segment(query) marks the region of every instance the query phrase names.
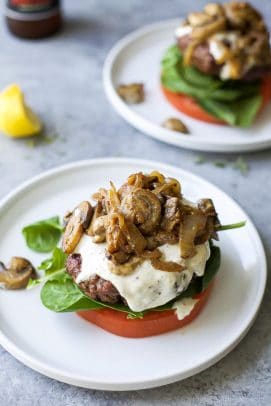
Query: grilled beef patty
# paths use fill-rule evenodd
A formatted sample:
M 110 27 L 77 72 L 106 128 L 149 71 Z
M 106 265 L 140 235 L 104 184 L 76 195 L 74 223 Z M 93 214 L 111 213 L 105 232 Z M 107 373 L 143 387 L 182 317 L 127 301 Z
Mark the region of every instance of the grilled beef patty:
M 208 43 L 204 43 L 199 45 L 194 49 L 192 57 L 192 64 L 202 72 L 210 75 L 214 75 L 218 76 L 221 69 L 221 65 L 218 65 L 213 57 L 209 51 L 209 47 Z M 256 66 L 250 69 L 242 78 L 242 80 L 249 81 L 260 79 L 267 73 L 271 72 L 271 65 L 264 65 L 262 66 Z M 178 45 L 181 51 L 184 52 L 188 45 L 191 43 L 192 39 L 188 34 L 179 38 L 178 39 Z
M 105 303 L 113 304 L 121 302 L 121 297 L 118 291 L 111 282 L 106 280 L 102 278 L 97 275 L 93 275 L 89 280 L 82 282 L 78 285 L 83 292 L 94 300 L 98 300 Z M 67 259 L 66 265 L 66 269 L 73 279 L 75 283 L 77 277 L 80 272 L 81 268 L 82 259 L 80 254 L 70 254 Z

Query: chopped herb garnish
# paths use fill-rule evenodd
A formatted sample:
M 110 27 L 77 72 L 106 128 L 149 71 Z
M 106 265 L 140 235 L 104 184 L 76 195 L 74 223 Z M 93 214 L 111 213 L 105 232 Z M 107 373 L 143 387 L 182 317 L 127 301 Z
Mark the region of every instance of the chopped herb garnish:
M 57 135 L 55 134 L 51 135 L 46 135 L 42 136 L 41 141 L 42 143 L 47 144 L 51 144 L 56 141 L 57 137 Z
M 227 166 L 228 164 L 229 163 L 224 160 L 215 160 L 213 163 L 216 167 L 223 168 Z
M 30 148 L 34 148 L 36 144 L 36 142 L 32 139 L 28 140 L 27 140 L 25 144 L 26 144 L 26 146 Z
M 202 156 L 198 156 L 195 161 L 195 163 L 201 165 L 199 164 L 203 164 L 207 162 L 207 161 L 206 157 Z
M 244 176 L 246 176 L 249 170 L 249 167 L 247 162 L 242 157 L 238 157 L 236 161 L 233 164 L 233 168 L 240 171 L 240 173 Z

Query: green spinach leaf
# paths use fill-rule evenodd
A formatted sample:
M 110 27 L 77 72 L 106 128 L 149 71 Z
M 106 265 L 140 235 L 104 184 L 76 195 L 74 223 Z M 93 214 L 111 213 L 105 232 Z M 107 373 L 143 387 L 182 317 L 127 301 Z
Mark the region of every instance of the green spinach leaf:
M 53 251 L 52 255 L 50 258 L 46 259 L 42 262 L 38 268 L 39 270 L 43 270 L 44 272 L 44 276 L 40 278 L 36 279 L 30 279 L 27 286 L 27 290 L 34 287 L 41 283 L 45 283 L 48 279 L 49 280 L 57 279 L 59 275 L 65 271 L 65 266 L 67 256 L 63 251 L 61 248 L 56 247 Z M 66 275 L 68 276 L 69 275 L 65 272 L 65 276 Z
M 223 231 L 233 229 L 241 228 L 245 226 L 246 225 L 246 221 L 241 221 L 241 222 L 229 224 L 224 225 L 220 225 L 216 227 L 216 231 Z
M 259 91 L 260 87 L 259 81 L 249 83 L 239 80 L 238 81 L 230 80 L 224 81 L 218 78 L 203 73 L 194 67 L 183 65 L 183 57 L 178 47 L 175 45 L 168 49 L 162 61 L 162 66 L 161 81 L 164 87 L 176 93 L 182 93 L 194 97 L 203 109 L 219 119 L 223 120 L 229 124 L 246 128 L 250 126 L 255 118 L 262 102 L 262 98 Z
M 61 236 L 63 229 L 60 223 L 59 217 L 56 216 L 51 218 L 34 223 L 23 228 L 22 232 L 26 242 L 27 246 L 34 251 L 44 253 L 51 252 L 57 245 Z
M 60 247 L 55 247 L 50 258 L 46 259 L 42 262 L 38 268 L 39 269 L 44 271 L 45 275 L 49 275 L 61 269 L 65 268 L 65 265 L 67 256 Z

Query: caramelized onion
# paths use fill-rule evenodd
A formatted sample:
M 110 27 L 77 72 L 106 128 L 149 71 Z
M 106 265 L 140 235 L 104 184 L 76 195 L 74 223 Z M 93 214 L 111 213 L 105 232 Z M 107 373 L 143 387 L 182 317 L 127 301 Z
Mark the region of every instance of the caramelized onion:
M 231 28 L 244 30 L 248 28 L 248 26 L 256 29 L 263 28 L 263 21 L 260 13 L 249 4 L 245 2 L 231 2 L 223 4 L 224 11 L 229 24 L 231 25 Z
M 141 255 L 142 258 L 147 259 L 157 259 L 161 257 L 162 256 L 162 252 L 158 249 L 155 249 L 151 250 L 144 250 Z
M 122 230 L 125 234 L 127 238 L 127 240 L 132 249 L 137 255 L 141 255 L 141 254 L 146 247 L 147 243 L 145 239 L 141 233 L 136 226 L 132 223 L 128 221 L 126 221 L 124 226 Z
M 114 213 L 109 216 L 106 230 L 106 234 L 107 250 L 109 254 L 114 254 L 114 253 L 119 251 L 120 250 L 127 252 L 127 241 L 121 229 L 123 225 L 124 221 L 124 217 L 122 214 Z
M 95 242 L 104 242 L 105 240 L 105 212 L 102 206 L 101 200 L 100 202 L 99 200 L 96 206 L 95 205 L 93 216 L 90 224 L 86 231 L 86 233 L 90 236 L 94 237 Z
M 216 238 L 216 227 L 219 223 L 213 203 L 210 199 L 201 199 L 197 206 L 186 203 L 182 199 L 180 183 L 176 179 L 167 177 L 155 171 L 147 175 L 141 172 L 131 175 L 123 185 L 117 190 L 112 182 L 109 190 L 101 189 L 93 196 L 97 201 L 91 223 L 86 232 L 93 237 L 94 242 L 106 242 L 106 255 L 109 261 L 111 271 L 117 274 L 125 275 L 131 273 L 142 260 L 150 260 L 154 268 L 169 272 L 181 272 L 185 267 L 176 262 L 162 260 L 162 252 L 158 249 L 161 245 L 179 243 L 181 253 L 180 258 L 191 258 L 196 252 L 195 245 L 204 243 L 211 238 Z
M 205 25 L 199 27 L 195 27 L 191 34 L 192 38 L 196 41 L 200 41 L 201 42 L 205 40 L 212 35 L 218 32 L 224 31 L 226 27 L 226 20 L 224 16 L 218 16 L 216 19 Z
M 166 261 L 159 259 L 152 259 L 151 262 L 153 267 L 158 270 L 169 272 L 181 272 L 186 268 L 180 264 L 177 263 L 172 261 Z
M 157 185 L 153 191 L 156 195 L 161 194 L 159 195 L 176 197 L 180 198 L 181 196 L 181 188 L 180 184 L 176 179 L 172 178 L 166 178 L 164 182 L 160 184 Z
M 196 252 L 195 247 L 195 239 L 198 233 L 202 231 L 206 225 L 206 221 L 207 217 L 203 214 L 195 213 L 190 213 L 192 214 L 185 215 L 181 223 L 180 228 L 180 242 L 179 240 L 181 256 L 184 258 L 189 258 L 193 256 Z

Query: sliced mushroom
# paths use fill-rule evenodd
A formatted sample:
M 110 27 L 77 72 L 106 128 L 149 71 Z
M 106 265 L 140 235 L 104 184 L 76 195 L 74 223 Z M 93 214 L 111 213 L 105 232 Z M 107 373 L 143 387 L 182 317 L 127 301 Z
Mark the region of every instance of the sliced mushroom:
M 180 199 L 176 197 L 168 197 L 164 205 L 164 215 L 161 224 L 161 228 L 166 231 L 171 232 L 174 228 L 176 225 L 180 223 Z
M 232 28 L 239 29 L 247 29 L 249 25 L 249 27 L 253 27 L 253 29 L 257 29 L 264 26 L 262 18 L 259 12 L 255 9 L 249 4 L 245 2 L 230 2 L 223 5 L 226 15 L 227 19 L 230 24 Z
M 154 188 L 153 193 L 154 193 L 158 196 L 159 195 L 161 195 L 165 197 L 171 196 L 180 198 L 181 194 L 181 186 L 179 182 L 176 179 L 172 178 L 165 178 L 164 182 L 161 184 L 159 184 Z
M 204 214 L 213 215 L 215 216 L 216 214 L 216 212 L 212 199 L 207 198 L 203 198 L 198 201 L 198 207 Z
M 6 289 L 10 289 L 12 290 L 25 288 L 27 285 L 30 278 L 35 279 L 37 275 L 35 269 L 31 263 L 31 262 L 24 258 L 20 257 L 12 257 L 8 268 L 6 268 L 4 264 L 0 261 L 0 286 Z
M 82 236 L 84 231 L 88 228 L 91 218 L 93 214 L 93 209 L 91 205 L 88 201 L 84 201 L 78 205 L 74 210 L 69 218 L 67 225 L 65 229 L 62 244 L 63 249 L 65 253 L 70 254 L 74 251 Z
M 208 3 L 204 8 L 205 13 L 213 17 L 219 15 L 223 15 L 224 13 L 223 8 L 220 4 L 214 3 Z
M 163 127 L 168 129 L 172 131 L 175 131 L 180 132 L 185 134 L 189 134 L 189 131 L 185 124 L 179 119 L 175 118 L 168 118 L 162 125 Z
M 107 216 L 101 216 L 97 218 L 96 218 L 92 225 L 93 239 L 94 242 L 96 243 L 100 243 L 105 242 L 106 238 L 106 226 Z
M 126 218 L 136 225 L 137 225 L 139 229 L 143 235 L 147 235 L 151 233 L 156 229 L 159 224 L 161 216 L 161 204 L 157 196 L 149 190 L 139 188 L 132 191 L 129 195 L 125 196 L 121 204 L 121 209 Z
M 202 12 L 193 12 L 188 15 L 188 20 L 189 24 L 193 27 L 197 27 L 202 26 L 209 23 L 212 19 L 212 17 L 206 13 Z
M 143 102 L 145 97 L 144 90 L 144 85 L 141 83 L 133 83 L 125 85 L 123 84 L 118 86 L 117 91 L 119 95 L 126 103 L 131 104 L 137 104 Z
M 65 229 L 67 225 L 70 218 L 72 214 L 73 213 L 69 211 L 64 215 L 63 220 L 63 226 Z
M 226 20 L 224 16 L 218 16 L 216 19 L 205 25 L 201 26 L 195 27 L 191 34 L 192 38 L 196 40 L 203 41 L 209 37 L 210 36 L 218 32 L 223 31 L 226 27 Z
M 198 202 L 198 207 L 200 211 L 207 215 L 206 227 L 205 228 L 201 234 L 197 235 L 195 242 L 196 244 L 200 244 L 204 243 L 210 239 L 211 238 L 217 240 L 218 240 L 218 235 L 216 231 L 216 229 L 220 224 L 220 222 L 215 208 L 212 199 L 204 198 L 205 199 L 200 199 Z
M 92 237 L 93 237 L 93 241 L 97 243 L 104 242 L 106 237 L 105 232 L 105 222 L 107 218 L 107 217 L 103 208 L 101 201 L 98 201 L 97 205 L 95 206 L 93 215 L 89 226 L 86 230 L 86 234 Z

